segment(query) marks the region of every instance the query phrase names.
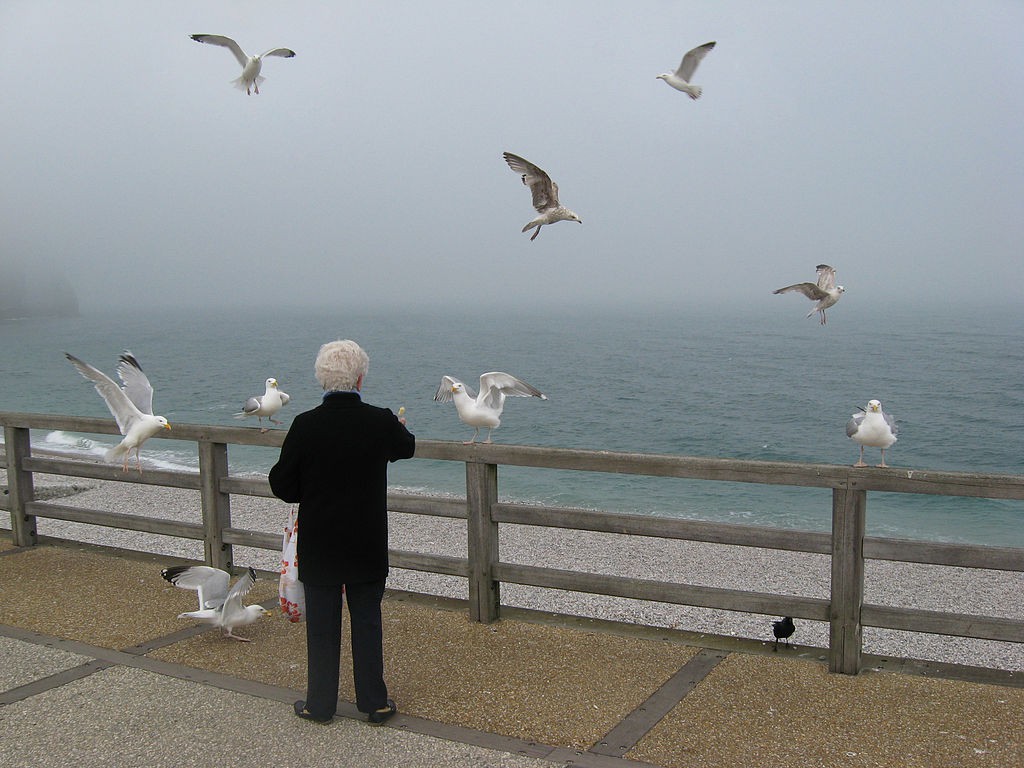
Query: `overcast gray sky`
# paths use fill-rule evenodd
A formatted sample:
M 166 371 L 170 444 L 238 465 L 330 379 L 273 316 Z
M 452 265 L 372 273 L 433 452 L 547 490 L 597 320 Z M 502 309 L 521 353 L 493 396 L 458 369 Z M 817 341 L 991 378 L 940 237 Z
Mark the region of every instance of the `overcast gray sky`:
M 140 305 L 230 304 L 505 303 L 523 307 L 606 302 L 742 305 L 797 299 L 770 296 L 773 288 L 813 277 L 818 262 L 833 263 L 850 297 L 918 302 L 965 296 L 1019 303 L 1024 194 L 1024 2 L 916 0 L 842 3 L 723 0 L 714 2 L 476 1 L 278 2 L 6 0 L 0 7 L 2 181 L 0 185 L 0 268 L 21 261 L 63 271 L 76 283 L 84 312 L 118 301 Z M 545 227 L 533 243 L 519 229 L 534 216 L 528 191 L 501 158 L 507 149 L 546 169 L 560 187 L 562 201 L 584 220 Z M 190 33 L 228 34 L 251 54 L 281 45 L 296 50 L 296 58 L 266 60 L 261 95 L 248 96 L 229 85 L 240 69 L 228 50 L 192 42 Z M 686 49 L 717 40 L 694 78 L 705 94 L 694 102 L 654 77 L 676 67 Z

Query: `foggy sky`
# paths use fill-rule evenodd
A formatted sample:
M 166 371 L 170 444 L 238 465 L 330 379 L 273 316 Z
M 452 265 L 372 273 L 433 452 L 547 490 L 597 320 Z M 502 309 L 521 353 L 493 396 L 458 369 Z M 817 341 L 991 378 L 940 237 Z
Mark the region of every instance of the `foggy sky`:
M 146 2 L 7 0 L 0 7 L 2 182 L 0 186 L 0 269 L 22 262 L 65 273 L 77 286 L 82 310 L 183 305 L 502 305 L 523 308 L 601 304 L 757 306 L 786 301 L 791 314 L 807 309 L 796 296 L 772 297 L 776 287 L 813 278 L 816 263 L 832 263 L 851 303 L 1019 302 L 1024 190 L 1024 2 L 761 2 L 462 2 Z M 534 243 L 519 229 L 534 216 L 528 191 L 501 158 L 506 149 L 535 162 L 559 184 L 562 201 L 584 220 L 544 227 Z M 231 35 L 251 54 L 286 45 L 298 56 L 266 60 L 261 95 L 247 96 L 230 85 L 240 69 L 228 50 L 191 41 L 193 32 Z M 705 94 L 694 102 L 655 78 L 675 68 L 686 49 L 717 40 L 694 78 Z

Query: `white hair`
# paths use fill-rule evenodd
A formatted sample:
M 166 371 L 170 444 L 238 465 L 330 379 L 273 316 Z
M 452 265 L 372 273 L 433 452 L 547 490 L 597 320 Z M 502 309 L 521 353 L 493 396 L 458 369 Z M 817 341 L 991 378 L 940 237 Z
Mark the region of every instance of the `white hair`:
M 369 359 L 367 354 L 356 342 L 349 340 L 338 340 L 324 344 L 320 349 L 315 362 L 315 376 L 325 391 L 343 391 L 355 389 L 359 381 L 368 371 Z

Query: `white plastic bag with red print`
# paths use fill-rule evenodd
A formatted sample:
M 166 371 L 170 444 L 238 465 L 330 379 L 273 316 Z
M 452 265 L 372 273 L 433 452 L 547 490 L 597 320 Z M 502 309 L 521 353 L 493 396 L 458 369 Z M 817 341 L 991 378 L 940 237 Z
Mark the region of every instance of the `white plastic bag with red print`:
M 289 517 L 284 532 L 280 568 L 279 591 L 280 608 L 290 622 L 300 622 L 303 618 L 305 611 L 305 603 L 304 588 L 298 577 L 297 556 L 298 516 L 296 508 L 292 507 L 289 513 Z

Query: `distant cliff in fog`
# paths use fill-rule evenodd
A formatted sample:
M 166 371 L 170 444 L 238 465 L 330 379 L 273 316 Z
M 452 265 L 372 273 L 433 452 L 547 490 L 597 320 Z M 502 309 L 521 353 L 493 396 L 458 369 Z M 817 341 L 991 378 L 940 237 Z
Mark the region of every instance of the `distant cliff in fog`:
M 0 319 L 36 316 L 79 316 L 79 307 L 77 295 L 69 280 L 62 274 L 53 272 L 47 273 L 44 268 L 26 269 L 20 266 L 0 263 Z

